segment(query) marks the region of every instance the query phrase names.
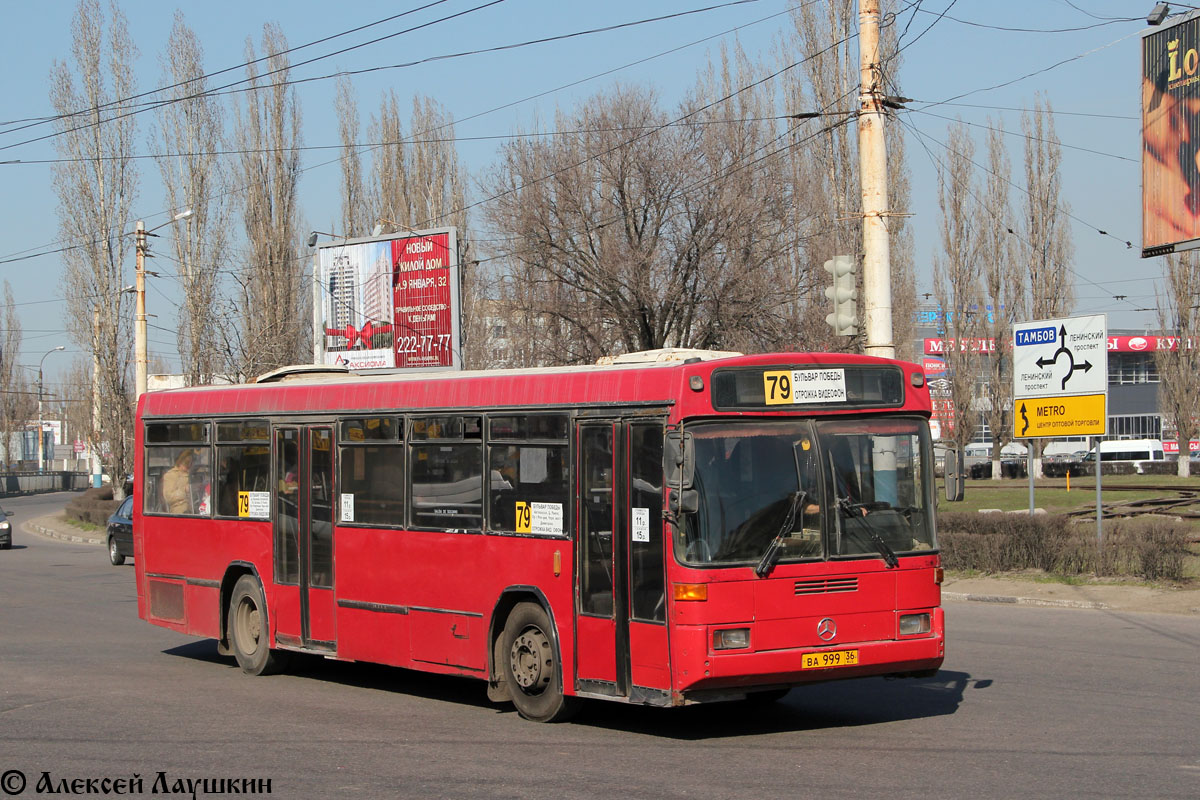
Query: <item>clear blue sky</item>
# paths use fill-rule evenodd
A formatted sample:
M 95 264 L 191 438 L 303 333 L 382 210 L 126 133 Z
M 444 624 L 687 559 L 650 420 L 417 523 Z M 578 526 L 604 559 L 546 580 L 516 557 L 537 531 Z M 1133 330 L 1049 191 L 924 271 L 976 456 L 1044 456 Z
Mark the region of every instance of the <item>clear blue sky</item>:
M 989 115 L 1019 135 L 1021 109 L 1041 91 L 1053 105 L 1064 150 L 1064 198 L 1074 215 L 1077 314 L 1108 312 L 1110 327 L 1154 327 L 1154 296 L 1160 260 L 1140 260 L 1139 46 L 1151 0 L 928 0 L 905 3 L 896 24 L 908 28 L 899 90 L 916 101 L 889 134 L 906 136 L 913 184 L 919 292 L 929 291 L 939 224 L 933 161 L 944 157 L 947 117 L 985 126 Z M 355 83 L 365 116 L 390 85 L 404 98 L 416 92 L 436 97 L 458 120 L 753 22 L 735 34 L 751 53 L 765 53 L 788 24 L 785 0 L 760 1 L 578 39 L 357 76 Z M 293 74 L 299 78 L 517 42 L 715 5 L 721 0 L 606 0 L 510 0 L 462 18 L 313 64 Z M 209 70 L 241 64 L 247 36 L 259 40 L 264 21 L 280 23 L 292 47 L 415 7 L 420 2 L 237 2 L 210 0 L 185 6 L 188 21 L 201 37 Z M 69 57 L 71 2 L 9 3 L 0 40 L 0 122 L 52 114 L 47 92 L 52 62 Z M 458 125 L 458 136 L 504 136 L 619 80 L 653 85 L 668 107 L 682 98 L 709 50 L 731 34 Z M 49 255 L 0 266 L 15 291 L 26 332 L 21 362 L 35 367 L 42 354 L 61 343 L 69 349 L 45 360 L 49 386 L 74 358 L 85 357 L 63 332 L 65 307 L 62 296 L 60 257 Z M 0 259 L 59 246 L 50 165 L 0 165 Z M 159 60 L 176 8 L 168 2 L 119 1 L 141 51 L 136 66 L 140 90 L 161 85 Z M 327 230 L 339 216 L 338 168 L 329 152 L 309 151 L 300 188 L 301 204 L 310 227 Z M 300 85 L 305 145 L 337 145 L 333 81 L 319 81 Z M 165 220 L 157 167 L 142 161 L 142 185 L 135 213 L 152 226 Z M 152 279 L 147 302 L 155 326 L 174 327 L 172 281 Z M 474 176 L 482 174 L 493 161 L 497 140 L 462 144 L 459 154 Z M 0 151 L 0 160 L 54 158 L 50 141 Z M 151 328 L 151 352 L 178 366 L 173 333 Z M 454 0 L 420 15 L 424 20 L 481 5 L 486 0 Z M 404 19 L 340 41 L 358 42 L 400 29 Z M 1010 151 L 1016 180 L 1020 180 L 1021 144 L 1014 134 Z M 27 138 L 28 132 L 10 133 L 0 124 L 0 147 Z M 150 152 L 148 118 L 139 128 L 139 152 Z M 950 105 L 927 106 L 965 94 Z M 984 129 L 974 128 L 982 151 Z M 307 52 L 329 52 L 333 43 Z

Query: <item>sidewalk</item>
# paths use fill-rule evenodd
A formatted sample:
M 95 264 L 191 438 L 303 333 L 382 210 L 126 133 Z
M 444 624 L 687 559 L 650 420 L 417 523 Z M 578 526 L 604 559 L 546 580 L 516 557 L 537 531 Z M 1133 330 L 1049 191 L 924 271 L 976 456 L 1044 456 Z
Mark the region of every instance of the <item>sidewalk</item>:
M 1200 615 L 1200 588 L 1188 589 L 1100 583 L 1074 585 L 1062 583 L 1038 581 L 1027 575 L 1002 575 L 965 578 L 948 577 L 943 585 L 942 597 L 945 603 L 980 602 L 1064 608 Z M 105 531 L 85 532 L 68 523 L 62 514 L 39 517 L 23 522 L 25 532 L 74 543 L 105 545 Z
M 1038 580 L 1028 575 L 995 575 L 969 578 L 946 577 L 941 596 L 945 602 L 988 602 L 1050 607 L 1181 614 L 1200 616 L 1200 588 L 1181 589 L 1143 585 L 1108 583 L 1070 584 Z
M 68 542 L 101 545 L 106 544 L 105 530 L 99 530 L 87 532 L 69 523 L 62 514 L 54 514 L 30 519 L 22 522 L 21 527 L 25 532 Z

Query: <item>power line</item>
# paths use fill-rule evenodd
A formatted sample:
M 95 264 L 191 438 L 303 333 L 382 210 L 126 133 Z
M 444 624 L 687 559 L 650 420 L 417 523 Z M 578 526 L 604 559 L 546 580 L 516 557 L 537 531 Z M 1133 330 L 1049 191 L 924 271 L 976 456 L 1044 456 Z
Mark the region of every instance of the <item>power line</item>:
M 422 6 L 335 34 L 284 50 L 277 54 L 268 54 L 256 59 L 155 89 L 125 97 L 75 112 L 47 117 L 33 118 L 4 122 L 0 122 L 0 127 L 21 122 L 32 122 L 36 124 L 42 124 L 93 113 L 112 106 L 126 104 L 138 99 L 165 92 L 236 70 L 245 68 L 280 55 L 286 55 L 354 33 L 407 16 L 443 3 L 449 0 L 435 0 Z M 0 131 L 0 136 L 35 126 L 27 125 L 6 131 Z
M 1002 128 L 998 129 L 989 125 L 975 123 L 931 113 L 925 110 L 913 109 L 909 113 L 917 113 L 952 122 L 958 122 L 971 127 L 980 128 L 991 131 L 997 131 L 1010 136 L 1018 136 L 1025 139 L 1044 143 L 1046 140 Z M 1068 149 L 1125 161 L 1140 165 L 1141 161 L 1137 159 L 1084 147 L 1063 143 L 1059 141 L 1054 143 Z
M 947 144 L 921 131 L 908 121 L 898 118 L 902 125 L 914 133 L 929 157 L 937 165 L 942 162 L 935 157 L 923 140 L 927 139 L 939 145 L 948 152 L 966 158 L 965 154 L 953 149 Z M 1060 206 L 1055 206 L 1056 210 L 1077 222 L 1095 230 L 1105 236 L 1121 241 L 1119 238 L 1098 229 Z M 1092 285 L 1099 289 L 1107 291 L 1103 285 L 1081 274 L 1068 264 L 1067 269 L 1079 280 Z M 973 159 L 965 159 L 978 169 L 992 175 L 996 175 L 988 168 L 980 164 Z M 1025 239 L 1012 228 L 1007 228 L 1009 233 L 1015 236 L 1027 246 L 1032 247 L 1032 243 Z M 1024 194 L 1029 195 L 1029 191 L 1009 179 L 1005 179 L 1008 184 Z M 967 191 L 979 202 L 983 202 L 973 188 L 968 187 Z M 1132 246 L 1130 242 L 1126 241 L 1127 248 Z M 1126 299 L 1130 305 L 1137 305 Z M 1142 310 L 1135 307 L 1135 311 Z
M 281 72 L 288 72 L 324 59 L 421 29 L 499 4 L 506 0 L 491 0 L 482 5 L 367 42 L 293 64 L 289 64 L 248 78 L 185 96 L 144 104 L 139 108 L 80 126 L 0 147 L 1 151 L 86 129 L 175 103 L 202 97 L 215 97 L 230 93 L 239 93 L 284 87 L 336 78 L 343 75 L 357 75 L 385 70 L 406 68 L 432 62 L 519 48 L 612 31 L 644 24 L 663 21 L 738 5 L 756 2 L 760 0 L 733 0 L 717 5 L 619 24 L 511 44 L 435 56 L 402 63 L 352 70 L 344 70 L 326 75 L 272 82 L 265 85 L 258 84 L 259 80 Z M 245 83 L 253 83 L 249 87 L 225 92 Z
M 422 131 L 418 135 L 422 136 L 503 110 L 633 67 L 753 26 L 790 12 L 790 8 L 760 18 L 624 64 L 583 78 L 475 113 L 454 121 Z M 64 245 L 55 249 L 30 254 L 28 250 L 41 250 L 40 246 L 17 252 L 0 259 L 0 265 L 63 252 L 85 246 L 94 242 Z M 306 172 L 345 160 L 344 156 L 302 168 L 300 172 Z M 220 196 L 227 196 L 248 189 L 248 185 L 229 188 Z M 801 5 L 811 5 L 820 0 L 807 0 Z
M 170 153 L 153 153 L 122 156 L 79 157 L 0 161 L 0 166 L 15 166 L 102 161 L 186 158 L 204 156 L 228 156 L 298 151 L 302 152 L 315 151 L 340 150 L 346 148 L 344 144 L 312 145 L 293 147 L 232 149 Z M 366 151 L 383 148 L 413 145 L 540 138 L 589 133 L 626 132 L 650 129 L 654 127 L 649 125 L 582 129 L 558 129 L 551 131 L 447 137 L 443 138 L 410 138 L 379 142 L 361 142 L 353 144 L 353 148 Z M 788 119 L 791 115 L 776 115 L 767 117 L 755 117 L 732 119 L 689 120 L 688 125 L 715 125 Z
M 490 0 L 484 4 L 360 44 L 302 61 L 296 64 L 287 64 L 281 67 L 215 88 L 175 98 L 143 104 L 139 108 L 75 127 L 57 131 L 39 137 L 1 146 L 2 151 L 84 130 L 168 105 L 209 95 L 245 83 L 254 83 L 269 76 L 307 65 L 324 59 L 432 26 L 505 2 L 507 0 Z M 277 57 L 281 54 L 271 53 L 264 57 L 268 59 Z M 257 59 L 246 64 L 248 66 L 264 59 Z M 756 0 L 738 0 L 742 2 L 752 2 Z

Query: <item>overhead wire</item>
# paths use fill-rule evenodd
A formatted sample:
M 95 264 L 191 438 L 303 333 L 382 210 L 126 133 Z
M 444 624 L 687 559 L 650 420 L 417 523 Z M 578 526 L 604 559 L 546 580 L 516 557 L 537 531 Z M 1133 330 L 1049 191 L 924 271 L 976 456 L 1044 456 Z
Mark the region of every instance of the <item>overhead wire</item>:
M 993 171 L 934 137 L 920 130 L 909 121 L 898 117 L 898 121 L 914 134 L 930 159 L 934 162 L 935 168 L 941 161 L 929 149 L 925 142 L 927 140 L 937 144 L 948 152 L 967 159 L 974 167 L 990 175 L 996 175 Z M 1108 237 L 1121 241 L 1118 237 L 1099 229 L 1060 206 L 1055 206 L 1056 210 L 1077 222 Z M 1079 280 L 1107 292 L 1105 285 L 1087 277 L 1068 265 L 1068 270 Z M 1027 195 L 1030 191 L 1009 179 L 1005 180 L 1010 186 Z M 1013 229 L 1009 227 L 1008 232 L 1018 238 L 1027 246 L 1033 245 Z M 977 201 L 982 202 L 982 200 L 972 187 L 967 190 Z M 1128 248 L 1132 246 L 1130 242 L 1124 241 Z M 1130 301 L 1130 305 L 1137 306 Z
M 68 114 L 60 114 L 47 117 L 29 118 L 14 121 L 0 122 L 0 127 L 20 122 L 48 123 L 96 112 L 113 106 L 126 104 L 139 99 L 168 91 L 212 78 L 225 73 L 244 68 L 269 60 L 274 57 L 289 54 L 404 17 L 444 3 L 450 0 L 434 0 L 421 6 L 309 42 L 286 49 L 274 54 L 270 54 L 235 65 L 154 89 L 120 98 Z M 34 125 L 4 131 L 0 131 L 0 135 L 12 133 Z
M 326 75 L 275 81 L 259 85 L 259 81 L 281 72 L 290 72 L 318 61 L 422 29 L 494 6 L 507 0 L 490 0 L 481 5 L 363 43 L 292 64 L 288 64 L 244 79 L 181 97 L 147 103 L 138 108 L 99 120 L 32 139 L 0 146 L 0 152 L 111 122 L 173 104 L 203 97 L 216 97 L 224 94 L 276 89 L 283 87 L 385 70 L 406 68 L 438 61 L 514 49 L 612 31 L 644 24 L 659 22 L 737 5 L 757 2 L 761 0 L 730 0 L 721 4 L 634 21 L 504 45 L 433 56 L 408 62 L 353 70 L 342 70 Z M 251 87 L 226 92 L 245 83 L 253 83 Z
M 422 136 L 525 103 L 614 73 L 730 34 L 761 23 L 790 12 L 786 9 L 760 18 L 627 63 L 577 80 L 478 112 L 456 120 L 424 130 L 417 135 Z M 50 250 L 29 254 L 29 250 L 42 250 L 43 246 L 15 252 L 0 259 L 0 265 L 46 255 L 52 255 L 85 246 L 90 242 L 69 244 Z M 302 173 L 343 161 L 347 156 L 340 157 L 301 168 L 298 172 Z M 250 185 L 230 187 L 218 196 L 228 196 L 249 189 Z M 819 0 L 805 0 L 804 5 L 811 5 Z M 391 143 L 382 143 L 379 147 L 387 146 Z M 378 149 L 373 147 L 365 152 Z

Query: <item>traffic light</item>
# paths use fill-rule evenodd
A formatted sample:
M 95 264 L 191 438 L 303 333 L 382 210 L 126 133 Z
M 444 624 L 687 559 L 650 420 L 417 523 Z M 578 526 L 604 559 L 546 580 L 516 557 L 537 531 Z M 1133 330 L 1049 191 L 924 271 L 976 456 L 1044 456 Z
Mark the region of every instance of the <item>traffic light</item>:
M 833 285 L 825 289 L 825 295 L 833 301 L 833 313 L 827 315 L 826 320 L 836 335 L 852 336 L 857 334 L 856 302 L 857 298 L 856 279 L 856 262 L 853 256 L 836 256 L 824 263 L 824 269 L 833 276 Z

